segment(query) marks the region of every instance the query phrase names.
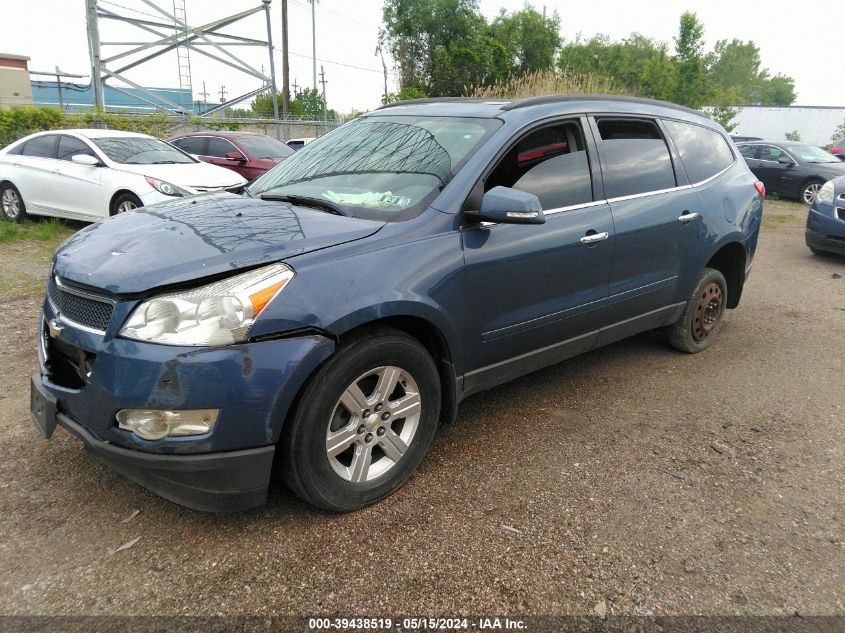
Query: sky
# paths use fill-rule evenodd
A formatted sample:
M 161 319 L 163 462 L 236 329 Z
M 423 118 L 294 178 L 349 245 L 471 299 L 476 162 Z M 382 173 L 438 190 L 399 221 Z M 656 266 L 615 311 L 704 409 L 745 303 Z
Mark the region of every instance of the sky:
M 591 0 L 584 2 L 537 0 L 533 3 L 538 10 L 557 11 L 561 19 L 561 36 L 566 40 L 602 33 L 619 40 L 635 31 L 652 38 L 672 42 L 682 11 L 694 10 L 704 24 L 707 49 L 720 39 L 752 39 L 761 49 L 762 64 L 773 74 L 781 73 L 794 77 L 798 96 L 796 105 L 823 106 L 845 106 L 845 51 L 841 26 L 845 21 L 845 0 L 805 0 L 799 4 L 785 0 L 652 0 L 648 2 L 629 0 Z M 318 0 L 316 6 L 317 73 L 324 68 L 328 105 L 341 113 L 377 108 L 384 86 L 382 63 L 376 52 L 383 0 Z M 0 0 L 4 6 L 4 34 L 0 52 L 31 56 L 30 70 L 52 71 L 57 64 L 65 73 L 90 74 L 84 6 L 84 0 Z M 309 88 L 312 84 L 311 6 L 307 0 L 288 0 L 291 82 Z M 205 81 L 208 102 L 219 103 L 222 86 L 228 99 L 257 87 L 256 80 L 193 52 L 191 56 L 194 98 L 199 99 Z M 259 0 L 186 0 L 187 22 L 197 25 L 259 5 Z M 129 79 L 146 86 L 179 87 L 176 53 L 169 53 L 151 64 L 127 72 Z M 132 26 L 100 20 L 100 41 L 149 41 L 150 36 Z M 266 19 L 262 11 L 222 31 L 266 40 Z M 104 8 L 143 19 L 156 12 L 140 0 L 99 0 Z M 272 38 L 276 47 L 276 79 L 281 86 L 281 0 L 271 1 Z M 267 48 L 238 47 L 230 50 L 269 74 L 269 58 Z M 521 9 L 525 0 L 479 0 L 481 10 L 490 20 L 504 7 L 508 12 Z M 387 57 L 389 92 L 398 90 L 391 60 Z M 161 8 L 172 10 L 172 0 L 154 0 Z M 105 46 L 104 57 L 126 49 Z

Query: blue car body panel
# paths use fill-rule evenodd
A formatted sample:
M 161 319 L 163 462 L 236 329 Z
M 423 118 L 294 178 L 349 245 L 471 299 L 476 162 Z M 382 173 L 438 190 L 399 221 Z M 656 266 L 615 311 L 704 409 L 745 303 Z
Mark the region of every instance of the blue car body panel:
M 726 245 L 741 251 L 742 271 L 735 288 L 734 308 L 755 252 L 763 204 L 753 185 L 755 179 L 737 152 L 733 164 L 706 182 L 691 183 L 676 148 L 669 142 L 677 186 L 651 194 L 607 199 L 601 151 L 591 129 L 593 115 L 608 114 L 688 121 L 726 135 L 697 113 L 655 102 L 595 97 L 544 101 L 518 109 L 483 103 L 422 103 L 389 108 L 384 114 L 498 118 L 501 124 L 418 216 L 399 223 L 340 217 L 319 210 L 225 193 L 182 199 L 141 210 L 89 227 L 69 239 L 56 253 L 53 274 L 84 289 L 107 293 L 116 303 L 105 334 L 67 326 L 59 335 L 64 342 L 97 357 L 84 389 L 70 389 L 51 383 L 41 354 L 43 387 L 56 397 L 63 424 L 99 450 L 103 444 L 153 455 L 201 455 L 274 446 L 298 393 L 346 332 L 375 321 L 411 319 L 437 333 L 444 385 L 456 404 L 462 397 L 549 364 L 646 329 L 676 321 L 700 271 Z M 544 225 L 484 224 L 467 220 L 465 205 L 485 172 L 519 135 L 543 122 L 577 120 L 584 126 L 592 176 L 594 202 L 548 215 Z M 119 330 L 141 299 L 168 289 L 196 286 L 218 277 L 280 260 L 295 270 L 295 278 L 259 315 L 245 343 L 215 348 L 172 347 L 120 338 Z M 117 427 L 114 416 L 120 408 L 220 408 L 220 419 L 209 435 L 147 441 Z M 236 491 L 226 490 L 217 503 L 214 489 L 207 491 L 201 509 L 227 509 Z M 42 310 L 45 322 L 60 318 L 48 297 Z M 167 496 L 162 487 L 134 471 L 131 477 Z M 607 232 L 607 240 L 584 246 L 582 236 Z M 262 458 L 264 471 L 255 480 L 269 480 L 269 462 Z M 678 221 L 685 212 L 699 214 L 693 222 Z M 168 497 L 192 505 L 181 492 Z
M 808 247 L 818 251 L 845 255 L 845 176 L 832 180 L 834 189 L 832 202 L 822 202 L 817 199 L 809 209 L 805 230 L 805 240 Z

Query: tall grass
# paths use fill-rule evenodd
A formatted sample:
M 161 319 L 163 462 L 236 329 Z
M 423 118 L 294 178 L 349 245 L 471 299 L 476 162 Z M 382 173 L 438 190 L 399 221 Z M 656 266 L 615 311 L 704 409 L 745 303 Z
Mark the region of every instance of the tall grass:
M 31 240 L 50 243 L 55 245 L 79 229 L 68 225 L 54 218 L 31 221 L 26 221 L 18 223 L 0 220 L 0 243 L 8 243 L 20 241 Z
M 633 94 L 628 90 L 616 84 L 612 77 L 578 74 L 566 69 L 562 70 L 548 69 L 530 73 L 517 77 L 511 77 L 504 81 L 490 86 L 479 86 L 471 89 L 471 95 L 477 97 L 485 99 L 518 99 L 538 96 L 558 94 Z

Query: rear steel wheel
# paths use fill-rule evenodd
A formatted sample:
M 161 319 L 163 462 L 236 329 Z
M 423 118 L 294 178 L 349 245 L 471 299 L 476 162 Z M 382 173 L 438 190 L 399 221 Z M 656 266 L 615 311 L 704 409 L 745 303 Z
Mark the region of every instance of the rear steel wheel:
M 720 319 L 723 306 L 723 295 L 722 290 L 718 283 L 712 281 L 699 293 L 691 326 L 691 333 L 694 340 L 701 342 L 711 335 Z
M 715 341 L 728 299 L 726 281 L 721 272 L 710 268 L 704 268 L 697 279 L 693 290 L 678 321 L 668 327 L 670 344 L 677 349 L 689 353 L 697 353 L 706 349 Z

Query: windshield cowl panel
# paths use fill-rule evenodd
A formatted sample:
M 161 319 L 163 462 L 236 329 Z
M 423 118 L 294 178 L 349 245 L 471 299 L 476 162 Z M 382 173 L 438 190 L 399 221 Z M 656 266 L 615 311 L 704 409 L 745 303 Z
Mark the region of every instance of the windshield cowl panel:
M 447 117 L 391 116 L 368 116 L 348 123 L 309 144 L 258 179 L 250 188 L 250 194 L 294 195 L 323 200 L 342 207 L 350 216 L 391 221 L 406 220 L 419 214 L 439 193 L 469 158 L 501 123 L 497 120 Z

